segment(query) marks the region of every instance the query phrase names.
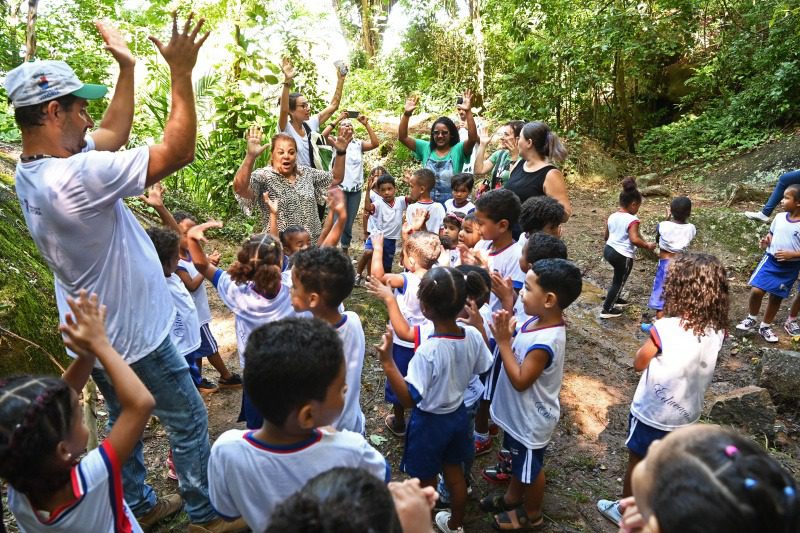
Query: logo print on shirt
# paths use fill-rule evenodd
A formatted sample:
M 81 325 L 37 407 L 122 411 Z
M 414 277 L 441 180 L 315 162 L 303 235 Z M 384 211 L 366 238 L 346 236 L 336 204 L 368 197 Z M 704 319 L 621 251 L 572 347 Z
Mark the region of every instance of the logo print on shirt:
M 43 214 L 42 213 L 41 209 L 35 206 L 30 205 L 27 199 L 23 199 L 23 204 L 26 211 L 27 213 L 35 215 L 40 216 Z

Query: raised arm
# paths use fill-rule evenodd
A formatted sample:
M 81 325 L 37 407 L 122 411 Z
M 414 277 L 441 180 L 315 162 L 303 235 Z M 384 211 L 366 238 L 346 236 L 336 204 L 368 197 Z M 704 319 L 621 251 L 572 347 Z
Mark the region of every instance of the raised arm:
M 208 279 L 212 281 L 217 271 L 217 267 L 211 264 L 202 247 L 202 242 L 207 242 L 204 232 L 212 228 L 218 228 L 222 227 L 222 223 L 217 221 L 211 221 L 192 227 L 187 233 L 188 248 L 195 268 Z
M 414 96 L 409 96 L 405 102 L 404 111 L 400 119 L 398 131 L 398 140 L 414 153 L 416 149 L 416 140 L 408 136 L 408 127 L 410 118 L 413 114 L 418 104 L 418 97 Z
M 486 150 L 491 139 L 486 126 L 482 126 L 479 130 L 479 141 L 477 149 L 474 171 L 475 174 L 485 174 L 491 172 L 495 164 L 490 159 L 486 157 Z
M 149 391 L 130 367 L 113 348 L 109 341 L 104 328 L 105 314 L 105 306 L 98 306 L 96 294 L 88 297 L 85 290 L 80 290 L 78 301 L 68 298 L 71 313 L 68 315 L 67 324 L 60 327 L 66 338 L 67 345 L 80 351 L 92 352 L 99 360 L 112 383 L 121 408 L 119 416 L 112 427 L 107 439 L 117 455 L 120 463 L 124 463 L 138 442 L 155 405 L 155 400 Z
M 254 199 L 254 195 L 250 185 L 250 180 L 257 158 L 268 148 L 268 144 L 261 145 L 262 132 L 260 127 L 256 126 L 251 126 L 246 134 L 247 142 L 246 154 L 244 159 L 237 171 L 234 177 L 233 190 L 239 197 L 250 200 Z
M 407 408 L 414 407 L 415 404 L 409 392 L 407 383 L 397 367 L 392 356 L 392 332 L 387 329 L 383 336 L 381 345 L 375 345 L 379 356 L 379 359 L 390 386 L 395 394 L 401 405 Z
M 333 141 L 333 145 L 336 151 L 337 156 L 334 160 L 334 164 L 332 170 L 332 181 L 330 187 L 338 186 L 344 178 L 346 154 L 347 146 L 351 142 L 353 135 L 352 129 L 345 129 L 344 134 L 340 133 Z
M 402 340 L 409 342 L 414 342 L 414 328 L 410 326 L 401 311 L 394 293 L 389 284 L 380 281 L 374 278 L 370 277 L 367 282 L 367 288 L 368 292 L 383 301 L 386 306 L 391 324 L 397 337 Z
M 262 195 L 263 200 L 267 206 L 270 213 L 270 218 L 268 232 L 276 239 L 280 240 L 280 233 L 278 229 L 278 219 L 279 215 L 278 208 L 278 200 L 270 197 L 268 192 L 264 192 Z
M 345 79 L 346 75 L 343 75 L 338 68 L 336 70 L 338 79 L 334 94 L 329 105 L 319 113 L 319 120 L 320 124 L 324 124 L 336 111 L 339 107 Z
M 169 116 L 165 125 L 162 142 L 149 148 L 149 159 L 146 186 L 150 186 L 192 162 L 195 154 L 197 122 L 191 74 L 196 62 L 199 49 L 208 37 L 209 33 L 197 38 L 205 19 L 201 19 L 192 30 L 193 13 L 189 15 L 182 32 L 178 31 L 177 14 L 173 11 L 173 22 L 172 35 L 169 43 L 165 45 L 155 37 L 149 37 L 169 65 L 171 78 L 171 107 Z
M 329 189 L 328 196 L 329 213 L 319 239 L 319 247 L 333 247 L 337 246 L 341 237 L 347 218 L 347 211 L 343 191 L 337 187 Z M 334 223 L 334 214 L 336 215 Z
M 119 65 L 119 74 L 113 97 L 98 128 L 90 134 L 97 150 L 106 151 L 116 151 L 127 144 L 132 125 L 134 110 L 134 75 L 135 59 L 124 39 L 117 29 L 104 22 L 96 21 L 95 25 L 103 38 L 106 50 L 112 55 Z
M 466 90 L 463 95 L 463 103 L 456 105 L 459 109 L 464 111 L 468 134 L 468 138 L 464 142 L 463 147 L 464 155 L 469 156 L 472 152 L 473 148 L 479 139 L 477 129 L 471 109 L 471 102 L 472 94 L 470 90 Z
M 560 202 L 565 210 L 565 219 L 561 222 L 567 222 L 572 213 L 571 205 L 564 177 L 560 170 L 554 169 L 548 172 L 545 178 L 543 189 L 546 195 Z
M 361 114 L 357 119 L 365 128 L 369 136 L 369 142 L 362 142 L 362 152 L 366 152 L 372 150 L 376 148 L 380 145 L 380 142 L 368 119 L 365 115 Z
M 346 112 L 342 112 L 337 119 L 333 122 L 327 125 L 323 130 L 321 134 L 322 137 L 327 143 L 332 145 L 333 143 L 332 139 L 329 138 L 335 128 L 339 125 L 341 121 L 348 117 L 347 116 Z
M 284 81 L 280 101 L 279 122 L 278 120 L 279 131 L 283 131 L 285 129 L 289 119 L 289 97 L 293 83 L 293 79 L 295 75 L 295 71 L 289 58 L 283 57 L 281 65 L 281 69 L 284 75 Z
M 162 221 L 163 225 L 171 229 L 180 235 L 182 231 L 176 220 L 171 213 L 165 206 L 163 202 L 163 193 L 165 189 L 163 185 L 159 182 L 150 187 L 147 197 L 143 195 L 139 197 L 144 202 L 155 209 Z

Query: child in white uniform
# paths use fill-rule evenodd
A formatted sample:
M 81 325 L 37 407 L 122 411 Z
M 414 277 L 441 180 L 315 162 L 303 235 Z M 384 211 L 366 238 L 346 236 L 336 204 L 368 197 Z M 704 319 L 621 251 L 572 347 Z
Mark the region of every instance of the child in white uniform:
M 475 211 L 475 205 L 469 199 L 474 187 L 474 175 L 470 173 L 459 173 L 452 177 L 451 184 L 452 198 L 445 200 L 444 205 L 446 213 L 461 212 L 465 214 L 469 214 Z
M 365 250 L 373 250 L 374 236 L 382 233 L 383 239 L 382 254 L 379 258 L 383 267 L 383 272 L 391 272 L 397 241 L 401 236 L 403 217 L 407 206 L 415 200 L 411 196 L 395 198 L 396 188 L 394 178 L 387 173 L 378 178 L 376 184 L 381 199 L 373 203 L 369 194 L 365 198 L 365 209 L 374 219 L 374 232 L 365 243 Z M 372 265 L 374 266 L 376 258 L 372 257 Z
M 412 175 L 410 181 L 410 195 L 416 201 L 407 206 L 406 220 L 410 222 L 418 217 L 424 212 L 425 220 L 424 227 L 430 232 L 438 235 L 443 223 L 445 216 L 445 209 L 441 203 L 435 202 L 431 199 L 431 193 L 435 186 L 436 182 L 436 175 L 429 169 L 423 168 L 415 171 Z
M 623 489 L 623 498 L 632 495 L 631 478 L 633 470 L 647 453 L 653 441 L 664 438 L 669 432 L 695 423 L 701 415 L 704 395 L 712 379 L 719 351 L 722 345 L 728 323 L 729 287 L 725 268 L 716 257 L 706 254 L 684 253 L 676 256 L 670 263 L 664 289 L 664 311 L 667 317 L 655 321 L 650 331 L 650 337 L 638 351 L 634 361 L 634 368 L 643 373 L 632 402 L 626 445 L 630 451 Z M 612 522 L 620 523 L 619 501 L 601 500 L 597 504 L 598 510 Z

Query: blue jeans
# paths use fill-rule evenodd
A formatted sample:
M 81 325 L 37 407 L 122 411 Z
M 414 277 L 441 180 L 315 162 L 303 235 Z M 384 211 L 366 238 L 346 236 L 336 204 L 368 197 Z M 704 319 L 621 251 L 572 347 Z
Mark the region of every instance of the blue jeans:
M 800 185 L 800 170 L 795 170 L 784 174 L 779 177 L 777 185 L 761 211 L 766 216 L 770 216 L 775 208 L 779 205 L 785 191 L 790 185 Z
M 352 192 L 348 192 L 344 192 L 347 214 L 347 218 L 341 239 L 341 246 L 347 249 L 350 245 L 352 240 L 352 230 L 353 224 L 357 216 L 362 196 L 362 191 Z M 334 220 L 339 217 L 335 217 Z
M 209 499 L 207 468 L 210 451 L 207 410 L 190 376 L 187 363 L 167 337 L 154 351 L 130 366 L 157 401 L 154 413 L 166 428 L 173 454 L 173 461 L 180 480 L 179 489 L 191 522 L 198 523 L 207 522 L 217 517 Z M 141 438 L 123 468 L 124 497 L 135 516 L 141 516 L 150 511 L 157 501 L 156 493 L 145 481 L 147 472 L 143 457 L 143 444 Z M 108 429 L 112 426 L 120 414 L 120 405 L 108 375 L 103 369 L 93 369 L 92 376 L 105 399 L 109 414 Z

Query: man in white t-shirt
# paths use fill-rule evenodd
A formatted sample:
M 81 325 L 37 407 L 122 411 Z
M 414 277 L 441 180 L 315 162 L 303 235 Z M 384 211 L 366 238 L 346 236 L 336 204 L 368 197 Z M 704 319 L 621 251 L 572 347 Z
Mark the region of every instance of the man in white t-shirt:
M 176 313 L 172 305 L 164 305 L 168 288 L 153 244 L 121 199 L 139 195 L 148 187 L 193 161 L 197 128 L 191 77 L 199 49 L 208 35 L 198 36 L 203 22 L 179 32 L 174 14 L 171 40 L 166 44 L 150 37 L 171 69 L 172 107 L 161 144 L 114 152 L 126 144 L 132 126 L 135 59 L 121 35 L 112 28 L 98 24 L 108 49 L 121 66 L 116 92 L 98 130 L 86 135 L 95 124 L 87 112 L 87 100 L 102 98 L 107 87 L 83 84 L 67 64 L 59 61 L 27 62 L 9 72 L 4 83 L 22 134 L 22 153 L 16 173 L 16 189 L 31 236 L 54 275 L 56 298 L 62 323 L 69 310 L 65 300 L 83 288 L 95 293 L 107 308 L 106 328 L 113 346 L 131 366 L 156 399 L 155 413 L 166 427 L 174 453 L 174 463 L 181 481 L 180 489 L 191 521 L 211 531 L 229 530 L 209 503 L 206 467 L 209 451 L 206 408 L 190 379 L 187 362 L 179 356 L 168 336 Z M 182 503 L 178 495 L 160 499 L 145 481 L 146 471 L 140 442 L 123 469 L 125 499 L 144 529 L 180 510 Z M 121 409 L 110 380 L 100 367 L 92 374 L 105 398 L 112 425 Z

